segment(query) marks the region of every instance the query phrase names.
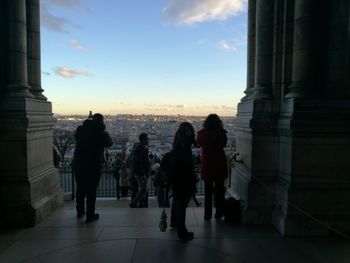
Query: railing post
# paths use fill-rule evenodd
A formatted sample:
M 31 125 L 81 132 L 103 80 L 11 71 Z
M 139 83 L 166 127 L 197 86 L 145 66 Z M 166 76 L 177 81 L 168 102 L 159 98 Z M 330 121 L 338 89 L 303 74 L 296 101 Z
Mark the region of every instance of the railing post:
M 74 200 L 75 196 L 75 179 L 74 172 L 75 174 L 74 164 L 72 160 L 71 167 L 71 181 L 72 189 L 71 200 Z

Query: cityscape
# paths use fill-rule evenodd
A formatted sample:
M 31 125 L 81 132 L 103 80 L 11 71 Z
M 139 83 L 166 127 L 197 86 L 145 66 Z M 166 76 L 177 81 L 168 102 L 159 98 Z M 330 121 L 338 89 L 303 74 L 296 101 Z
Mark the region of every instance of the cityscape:
M 185 121 L 190 122 L 193 126 L 196 133 L 202 128 L 206 116 L 167 115 L 148 115 L 144 114 L 140 115 L 122 114 L 117 115 L 105 115 L 104 121 L 106 125 L 106 129 L 112 137 L 114 143 L 112 147 L 107 150 L 107 156 L 113 160 L 119 154 L 126 156 L 131 150 L 134 143 L 138 141 L 139 134 L 143 132 L 147 133 L 149 138 L 149 152 L 160 158 L 171 149 L 175 133 L 180 123 Z M 82 124 L 89 115 L 66 115 L 54 114 L 57 121 L 56 127 L 54 131 L 54 142 L 60 151 L 66 161 L 72 159 L 74 151 L 74 134 L 77 127 Z M 235 147 L 235 136 L 234 117 L 221 117 L 224 127 L 227 131 L 228 142 L 225 150 L 227 154 L 233 154 Z M 198 152 L 199 148 L 194 148 L 193 151 Z

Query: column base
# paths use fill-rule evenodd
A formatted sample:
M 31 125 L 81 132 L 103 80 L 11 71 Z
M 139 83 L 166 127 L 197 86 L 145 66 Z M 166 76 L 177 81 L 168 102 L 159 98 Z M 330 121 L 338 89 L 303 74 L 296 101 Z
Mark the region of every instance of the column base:
M 51 103 L 46 101 L 31 99 L 3 98 L 0 101 L 0 209 L 0 222 L 1 226 L 23 227 L 32 226 L 36 224 L 63 203 L 63 196 L 60 189 L 58 170 L 53 167 L 53 155 L 52 132 L 55 122 L 51 112 Z

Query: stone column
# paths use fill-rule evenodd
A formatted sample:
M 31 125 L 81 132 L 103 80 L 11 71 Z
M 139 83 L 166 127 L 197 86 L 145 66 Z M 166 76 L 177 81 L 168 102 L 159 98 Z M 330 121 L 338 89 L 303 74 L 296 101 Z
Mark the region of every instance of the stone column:
M 293 38 L 294 36 L 293 45 L 292 70 L 292 83 L 289 88 L 289 91 L 284 98 L 303 98 L 312 97 L 312 71 L 312 49 L 315 48 L 313 42 L 313 31 L 317 29 L 313 25 L 313 11 L 315 7 L 315 2 L 312 0 L 295 0 L 294 29 Z
M 28 79 L 31 93 L 35 96 L 36 99 L 47 100 L 47 98 L 42 94 L 44 90 L 42 89 L 41 84 L 41 59 L 40 52 L 41 48 L 40 37 L 40 5 L 39 0 L 27 0 L 27 36 L 28 54 L 27 52 L 28 64 Z
M 248 39 L 247 60 L 247 87 L 245 91 L 243 92 L 247 95 L 244 96 L 241 101 L 247 100 L 251 95 L 252 94 L 252 90 L 254 86 L 255 74 L 255 53 L 256 43 L 255 45 L 256 39 L 256 0 L 251 0 L 249 1 L 248 12 Z
M 8 81 L 6 93 L 6 97 L 23 98 L 33 98 L 34 96 L 29 92 L 29 88 L 27 74 L 27 45 L 26 22 L 26 2 L 23 0 L 10 0 L 12 1 L 7 1 L 9 14 L 8 17 L 8 51 L 7 62 L 8 68 L 7 73 L 8 77 Z
M 272 94 L 272 76 L 273 50 L 274 8 L 275 0 L 257 0 L 256 9 L 256 50 L 255 73 L 255 83 L 253 91 L 253 98 L 262 99 L 271 98 Z

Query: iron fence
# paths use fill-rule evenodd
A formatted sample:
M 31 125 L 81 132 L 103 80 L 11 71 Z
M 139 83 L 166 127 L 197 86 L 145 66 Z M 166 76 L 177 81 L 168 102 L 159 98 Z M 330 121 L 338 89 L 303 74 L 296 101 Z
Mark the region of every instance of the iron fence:
M 119 197 L 120 192 L 117 192 L 118 187 L 117 185 L 117 181 L 113 175 L 115 169 L 115 165 L 112 163 L 107 163 L 103 168 L 99 186 L 97 190 L 97 197 Z M 76 189 L 74 176 L 74 172 L 70 161 L 66 160 L 60 163 L 59 171 L 61 190 L 62 188 L 63 192 L 71 194 L 71 198 L 74 199 Z M 153 176 L 150 176 L 148 184 L 148 196 L 157 196 L 157 190 L 154 186 L 153 181 Z M 204 182 L 200 179 L 197 184 L 197 191 L 196 195 L 204 195 Z M 199 166 L 196 164 L 195 169 L 196 174 L 199 176 Z M 129 197 L 131 196 L 131 192 L 129 188 L 126 196 Z M 119 187 L 119 191 L 121 190 Z

